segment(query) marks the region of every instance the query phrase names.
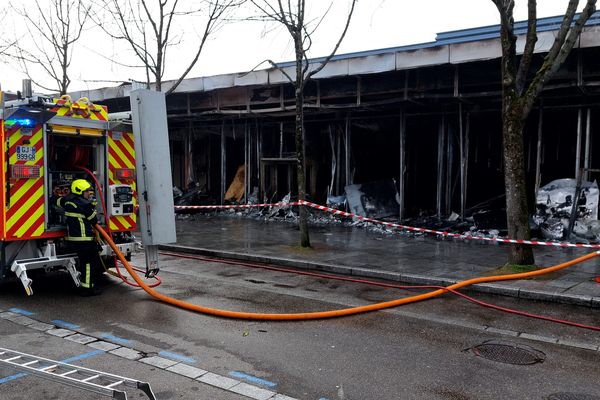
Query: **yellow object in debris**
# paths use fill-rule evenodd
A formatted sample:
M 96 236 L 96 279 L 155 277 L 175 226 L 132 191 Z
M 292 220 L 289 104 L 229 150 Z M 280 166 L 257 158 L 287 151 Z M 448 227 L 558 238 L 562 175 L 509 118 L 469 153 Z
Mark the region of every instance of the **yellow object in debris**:
M 226 201 L 233 201 L 240 202 L 244 196 L 245 188 L 245 166 L 243 165 L 238 168 L 234 179 L 226 193 L 224 199 Z

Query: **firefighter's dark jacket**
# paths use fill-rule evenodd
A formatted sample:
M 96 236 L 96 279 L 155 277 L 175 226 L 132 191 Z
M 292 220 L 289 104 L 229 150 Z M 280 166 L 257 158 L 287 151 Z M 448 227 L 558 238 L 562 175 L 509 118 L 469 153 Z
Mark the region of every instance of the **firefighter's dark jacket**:
M 62 197 L 55 197 L 53 203 L 57 206 L 63 209 L 66 217 L 67 231 L 68 234 L 65 240 L 83 242 L 95 240 L 94 231 L 94 227 L 98 221 L 97 218 L 96 203 L 86 199 L 82 196 L 72 194 Z

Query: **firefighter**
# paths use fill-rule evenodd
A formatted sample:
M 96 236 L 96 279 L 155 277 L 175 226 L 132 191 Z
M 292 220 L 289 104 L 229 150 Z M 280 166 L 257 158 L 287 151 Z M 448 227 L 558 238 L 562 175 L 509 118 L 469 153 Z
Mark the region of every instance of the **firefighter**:
M 70 246 L 77 254 L 79 260 L 78 267 L 80 274 L 80 294 L 83 296 L 88 296 L 100 294 L 101 292 L 98 288 L 94 286 L 94 280 L 98 275 L 101 267 L 98 253 L 99 247 L 96 240 L 94 226 L 98 222 L 97 218 L 96 203 L 92 186 L 87 180 L 81 179 L 72 181 L 70 194 L 63 196 L 55 196 L 55 204 L 64 210 L 64 214 L 66 218 L 67 232 L 66 240 Z

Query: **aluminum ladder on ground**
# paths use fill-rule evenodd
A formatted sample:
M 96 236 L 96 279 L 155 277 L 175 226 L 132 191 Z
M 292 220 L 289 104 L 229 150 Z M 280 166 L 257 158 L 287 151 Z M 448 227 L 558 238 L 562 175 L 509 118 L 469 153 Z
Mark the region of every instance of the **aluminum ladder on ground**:
M 127 394 L 118 388 L 128 387 L 138 389 L 145 393 L 150 400 L 156 400 L 149 383 L 98 371 L 28 354 L 15 351 L 3 348 L 0 348 L 0 365 L 6 365 L 18 370 L 46 379 L 100 394 L 111 397 L 118 400 L 127 400 Z

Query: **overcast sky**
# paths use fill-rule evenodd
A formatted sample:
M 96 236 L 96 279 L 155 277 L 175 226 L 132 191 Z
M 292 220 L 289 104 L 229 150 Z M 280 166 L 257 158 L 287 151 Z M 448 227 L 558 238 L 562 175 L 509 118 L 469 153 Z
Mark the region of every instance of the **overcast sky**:
M 338 54 L 433 41 L 438 32 L 498 24 L 498 13 L 491 0 L 359 0 L 351 25 Z M 208 43 L 199 61 L 188 77 L 208 76 L 250 70 L 264 60 L 287 61 L 293 59 L 288 33 L 282 29 L 265 29 L 265 24 L 258 22 L 239 22 L 224 26 Z M 133 63 L 127 52 L 120 45 L 109 40 L 98 29 L 90 29 L 82 42 L 78 43 L 70 70 L 73 82 L 69 90 L 82 90 L 117 85 L 108 81 L 144 80 L 143 70 L 123 67 L 108 60 L 112 58 Z M 328 55 L 343 27 L 344 19 L 343 15 L 347 8 L 348 0 L 335 0 L 335 8 L 316 33 L 311 57 Z M 175 79 L 191 55 L 190 45 L 197 36 L 189 30 L 180 49 L 171 49 L 169 64 L 165 79 Z M 3 90 L 20 91 L 23 75 L 11 65 L 0 64 L 0 82 Z M 538 0 L 538 17 L 563 15 L 568 0 Z M 526 0 L 516 0 L 515 20 L 526 19 Z M 325 0 L 307 0 L 308 4 L 325 4 Z

